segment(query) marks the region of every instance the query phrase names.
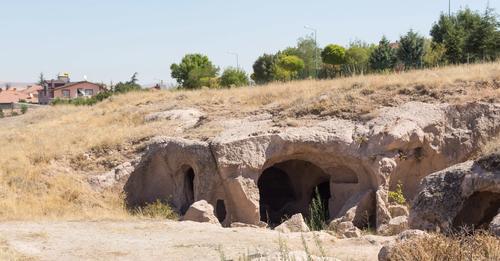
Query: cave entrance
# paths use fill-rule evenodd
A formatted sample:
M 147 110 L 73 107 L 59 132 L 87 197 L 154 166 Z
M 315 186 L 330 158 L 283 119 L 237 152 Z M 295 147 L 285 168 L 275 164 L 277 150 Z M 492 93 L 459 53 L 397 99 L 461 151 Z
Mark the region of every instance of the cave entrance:
M 219 198 L 216 203 L 216 208 L 215 213 L 216 211 L 216 216 L 218 219 L 221 224 L 226 218 L 226 216 L 227 214 L 224 200 L 220 200 Z
M 458 229 L 465 227 L 475 229 L 487 229 L 488 225 L 497 214 L 500 207 L 500 193 L 486 192 L 476 192 L 468 198 L 464 204 L 462 209 L 455 218 L 453 222 L 453 228 Z
M 183 169 L 183 184 L 184 182 L 183 191 L 183 203 L 180 210 L 182 215 L 186 214 L 185 213 L 188 209 L 194 202 L 194 183 L 195 173 L 192 167 L 188 166 L 185 166 L 181 169 Z
M 330 198 L 329 176 L 322 169 L 310 162 L 299 160 L 288 160 L 274 165 L 264 170 L 259 178 L 258 183 L 260 202 L 260 219 L 268 224 L 272 227 L 279 225 L 290 217 L 295 214 L 300 213 L 307 219 L 310 215 L 310 205 L 317 189 L 321 200 L 321 204 L 324 208 L 326 217 L 328 217 L 328 202 Z

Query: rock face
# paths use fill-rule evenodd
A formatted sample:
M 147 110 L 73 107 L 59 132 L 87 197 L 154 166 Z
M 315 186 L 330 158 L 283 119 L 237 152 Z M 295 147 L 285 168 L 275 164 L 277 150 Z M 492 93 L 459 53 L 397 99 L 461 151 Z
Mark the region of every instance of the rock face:
M 490 231 L 497 236 L 499 236 L 500 238 L 500 210 L 499 212 L 493 219 L 489 226 Z
M 152 113 L 145 116 L 145 121 L 150 122 L 148 121 L 169 120 L 174 120 L 179 122 L 179 127 L 182 129 L 186 129 L 194 127 L 201 119 L 205 115 L 198 110 L 191 108 L 185 109 L 176 109 L 165 111 Z
M 429 235 L 425 232 L 421 230 L 406 230 L 398 235 L 395 241 L 391 241 L 391 242 L 383 246 L 379 252 L 378 256 L 378 260 L 381 261 L 391 261 L 391 260 L 395 261 L 397 260 L 390 257 L 393 252 L 394 247 L 398 244 L 404 243 L 405 241 L 410 240 L 417 238 L 424 237 L 428 236 Z
M 275 230 L 283 233 L 298 232 L 309 232 L 310 230 L 306 223 L 305 222 L 303 217 L 302 214 L 296 214 L 291 217 L 291 218 L 287 220 L 277 227 L 276 226 Z
M 410 213 L 410 227 L 419 229 L 441 231 L 447 232 L 455 228 L 459 228 L 465 226 L 479 228 L 487 228 L 489 224 L 497 214 L 500 208 L 500 154 L 493 154 L 482 158 L 475 162 L 471 161 L 455 165 L 442 171 L 430 175 L 423 180 L 417 195 L 414 200 Z
M 481 144 L 500 132 L 500 105 L 484 103 L 471 103 L 463 105 L 439 105 L 411 102 L 400 107 L 380 109 L 376 118 L 364 123 L 355 122 L 341 119 L 331 119 L 301 127 L 276 127 L 268 115 L 229 122 L 225 130 L 209 142 L 192 141 L 179 138 L 157 138 L 151 142 L 147 153 L 131 175 L 125 187 L 128 205 L 132 207 L 159 199 L 170 200 L 175 208 L 182 213 L 195 201 L 205 200 L 215 208 L 216 216 L 226 226 L 238 222 L 255 225 L 262 221 L 272 226 L 279 225 L 285 218 L 300 213 L 307 219 L 312 198 L 318 198 L 329 219 L 341 218 L 361 228 L 370 226 L 378 228 L 392 220 L 386 193 L 394 189 L 398 183 L 403 183 L 405 198 L 413 198 L 420 180 L 429 174 L 465 160 L 480 148 Z
M 184 221 L 192 221 L 196 222 L 205 223 L 219 224 L 219 222 L 217 218 L 214 214 L 214 210 L 213 206 L 208 203 L 207 201 L 203 200 L 195 202 L 191 205 L 184 216 L 183 216 L 181 220 Z

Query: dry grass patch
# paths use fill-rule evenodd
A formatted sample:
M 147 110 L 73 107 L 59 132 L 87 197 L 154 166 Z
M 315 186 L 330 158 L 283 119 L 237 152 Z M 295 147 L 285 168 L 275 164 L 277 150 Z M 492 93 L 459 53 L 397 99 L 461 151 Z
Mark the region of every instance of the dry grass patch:
M 447 237 L 441 234 L 434 234 L 428 237 L 422 237 L 406 241 L 398 245 L 391 251 L 390 260 L 432 261 L 436 261 L 475 260 L 500 260 L 500 238 L 494 236 L 483 232 L 478 232 L 471 235 L 461 234 Z
M 264 112 L 271 113 L 277 122 L 303 118 L 323 119 L 334 116 L 346 118 L 361 119 L 380 106 L 393 106 L 412 100 L 431 102 L 454 102 L 477 101 L 500 102 L 500 63 L 478 64 L 384 75 L 373 75 L 322 81 L 307 80 L 288 83 L 275 83 L 263 86 L 216 90 L 135 92 L 115 96 L 94 106 L 50 106 L 30 111 L 24 116 L 0 119 L 0 219 L 62 218 L 66 219 L 127 218 L 131 215 L 124 209 L 121 195 L 115 191 L 98 192 L 91 189 L 86 181 L 87 176 L 102 173 L 138 154 L 148 138 L 157 135 L 180 136 L 191 138 L 208 139 L 218 134 L 222 129 L 220 122 L 232 118 L 239 118 Z M 161 121 L 155 122 L 145 122 L 144 117 L 147 113 L 186 107 L 198 108 L 207 115 L 202 125 L 179 134 L 174 122 Z

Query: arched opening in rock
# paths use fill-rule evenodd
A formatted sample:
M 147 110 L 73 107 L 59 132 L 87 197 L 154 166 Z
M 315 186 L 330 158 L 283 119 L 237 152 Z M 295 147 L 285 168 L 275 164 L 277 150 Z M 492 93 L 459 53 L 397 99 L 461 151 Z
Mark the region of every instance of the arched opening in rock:
M 328 201 L 330 197 L 329 176 L 322 169 L 308 161 L 298 160 L 290 160 L 278 163 L 264 170 L 259 178 L 258 183 L 260 202 L 260 220 L 266 222 L 272 227 L 278 225 L 293 215 L 301 212 L 306 219 L 310 214 L 310 204 L 317 188 L 319 194 L 326 213 L 328 213 Z
M 486 228 L 492 220 L 497 214 L 500 207 L 500 193 L 486 192 L 476 192 L 468 198 L 464 204 L 461 210 L 455 218 L 453 224 L 454 228 L 458 229 L 464 227 L 476 229 L 481 229 Z
M 183 166 L 182 169 L 184 186 L 183 187 L 183 199 L 182 205 L 180 209 L 182 215 L 184 215 L 190 205 L 194 203 L 194 183 L 195 173 L 193 168 L 189 166 Z
M 221 224 L 226 218 L 226 214 L 227 214 L 224 200 L 217 200 L 216 205 L 216 209 L 215 213 L 217 218 Z

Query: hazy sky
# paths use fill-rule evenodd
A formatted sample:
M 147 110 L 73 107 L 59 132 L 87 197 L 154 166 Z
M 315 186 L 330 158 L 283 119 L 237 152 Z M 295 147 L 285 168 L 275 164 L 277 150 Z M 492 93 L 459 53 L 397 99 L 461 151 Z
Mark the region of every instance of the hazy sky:
M 161 0 L 0 0 L 0 81 L 34 82 L 42 71 L 48 79 L 60 72 L 70 72 L 73 80 L 81 80 L 85 74 L 92 81 L 103 82 L 127 80 L 133 72 L 137 71 L 142 84 L 160 81 L 171 82 L 169 66 L 174 62 L 178 62 L 184 54 L 194 52 L 206 53 L 214 63 L 222 68 L 235 65 L 235 57 L 227 53 L 231 51 L 239 53 L 240 64 L 247 72 L 251 72 L 251 65 L 261 53 L 271 53 L 296 43 L 297 38 L 311 33 L 303 28 L 305 24 L 318 29 L 318 43 L 322 46 L 329 43 L 348 44 L 351 40 L 359 39 L 376 43 L 385 33 L 392 41 L 411 28 L 427 36 L 432 24 L 442 11 L 448 11 L 448 0 L 350 0 L 338 1 L 250 0 L 246 1 L 196 0 L 173 1 Z M 484 11 L 488 0 L 452 0 L 452 11 L 467 6 L 475 10 Z M 489 5 L 499 11 L 500 0 L 491 0 Z

